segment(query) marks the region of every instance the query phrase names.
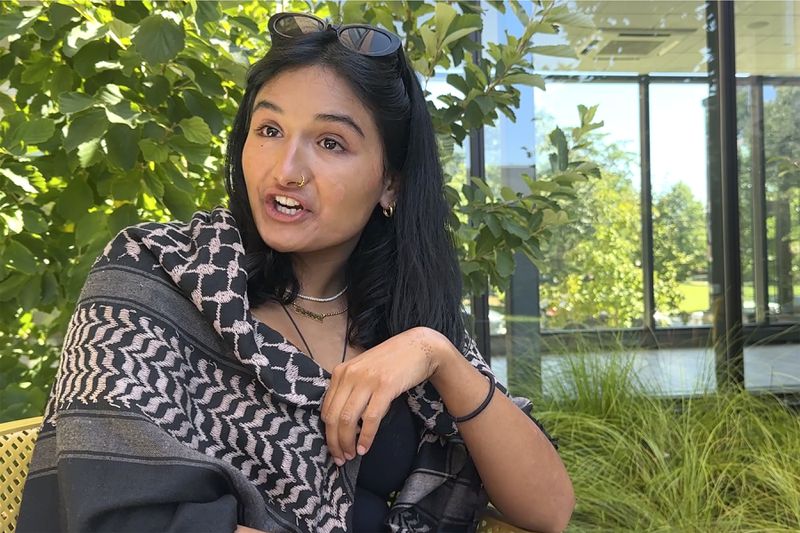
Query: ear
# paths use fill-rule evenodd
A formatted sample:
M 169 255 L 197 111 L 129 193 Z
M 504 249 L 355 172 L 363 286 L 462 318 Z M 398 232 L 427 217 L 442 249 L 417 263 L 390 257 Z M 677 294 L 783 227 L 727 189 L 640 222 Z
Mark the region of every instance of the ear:
M 384 179 L 383 188 L 379 203 L 380 203 L 381 207 L 386 208 L 396 203 L 396 191 L 397 177 L 392 174 L 385 174 Z

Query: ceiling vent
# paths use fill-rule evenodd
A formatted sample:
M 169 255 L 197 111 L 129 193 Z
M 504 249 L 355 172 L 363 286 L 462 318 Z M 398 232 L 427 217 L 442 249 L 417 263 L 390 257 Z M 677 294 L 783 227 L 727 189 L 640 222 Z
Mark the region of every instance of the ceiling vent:
M 682 38 L 696 30 L 692 29 L 662 29 L 656 30 L 627 28 L 623 30 L 615 28 L 600 28 L 589 38 L 583 42 L 587 43 L 579 47 L 578 52 L 581 58 L 604 60 L 612 59 L 619 60 L 634 60 L 659 55 L 663 55 L 676 46 Z
M 607 43 L 603 48 L 598 51 L 597 56 L 602 57 L 637 56 L 647 56 L 663 44 L 663 40 L 626 40 L 616 39 Z

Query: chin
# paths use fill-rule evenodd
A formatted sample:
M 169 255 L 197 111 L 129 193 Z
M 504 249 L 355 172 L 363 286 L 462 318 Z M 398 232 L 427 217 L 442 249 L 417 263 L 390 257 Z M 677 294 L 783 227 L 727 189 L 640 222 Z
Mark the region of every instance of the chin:
M 294 252 L 301 251 L 297 243 L 288 242 L 282 239 L 276 239 L 264 238 L 262 235 L 262 241 L 271 249 L 277 252 L 282 253 L 289 253 Z

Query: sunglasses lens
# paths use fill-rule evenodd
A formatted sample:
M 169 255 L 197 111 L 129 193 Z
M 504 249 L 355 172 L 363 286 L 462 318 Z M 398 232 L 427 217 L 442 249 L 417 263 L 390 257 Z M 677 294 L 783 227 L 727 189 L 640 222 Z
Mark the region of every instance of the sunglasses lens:
M 278 33 L 286 37 L 295 37 L 317 32 L 323 31 L 325 27 L 323 22 L 315 18 L 298 14 L 286 16 L 280 18 L 275 21 L 274 28 Z
M 379 56 L 388 54 L 394 51 L 395 45 L 390 37 L 386 34 L 377 30 L 365 27 L 356 26 L 344 28 L 340 31 L 339 37 L 342 44 L 352 50 L 365 55 Z

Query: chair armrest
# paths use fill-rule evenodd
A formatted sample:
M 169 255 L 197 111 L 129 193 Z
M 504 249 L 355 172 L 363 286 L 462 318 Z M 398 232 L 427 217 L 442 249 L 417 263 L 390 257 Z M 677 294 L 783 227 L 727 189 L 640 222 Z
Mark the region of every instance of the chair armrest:
M 493 507 L 488 506 L 482 514 L 478 524 L 477 533 L 536 533 L 525 529 L 514 526 L 507 522 L 501 513 Z

